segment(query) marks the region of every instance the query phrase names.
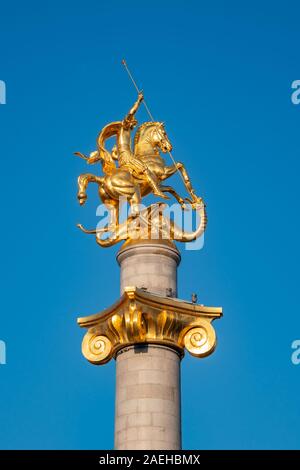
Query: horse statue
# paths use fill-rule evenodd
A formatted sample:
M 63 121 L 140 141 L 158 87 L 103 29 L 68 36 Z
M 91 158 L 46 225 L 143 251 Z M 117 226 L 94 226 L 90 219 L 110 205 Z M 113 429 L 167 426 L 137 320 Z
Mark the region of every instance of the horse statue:
M 130 133 L 137 123 L 134 116 L 143 98 L 140 94 L 138 99 L 123 121 L 113 122 L 104 127 L 97 137 L 97 149 L 88 156 L 78 152 L 76 154 L 85 159 L 89 165 L 101 161 L 104 176 L 98 176 L 91 173 L 81 174 L 78 178 L 78 192 L 77 196 L 81 206 L 87 201 L 87 190 L 89 183 L 96 183 L 98 187 L 98 193 L 101 200 L 109 209 L 111 213 L 111 224 L 104 229 L 94 230 L 86 230 L 82 225 L 78 225 L 80 229 L 87 233 L 94 233 L 112 231 L 121 231 L 118 225 L 119 217 L 119 208 L 120 198 L 126 198 L 130 206 L 130 218 L 136 218 L 140 213 L 140 205 L 143 197 L 151 193 L 169 199 L 164 194 L 169 193 L 176 199 L 183 209 L 190 203 L 194 210 L 200 205 L 204 205 L 203 200 L 196 195 L 183 163 L 178 162 L 168 166 L 160 153 L 172 152 L 172 146 L 165 130 L 164 123 L 151 121 L 143 123 L 138 129 L 134 138 L 134 146 L 132 152 Z M 165 180 L 175 174 L 178 170 L 181 174 L 186 188 L 190 197 L 181 197 L 172 186 L 160 184 Z M 110 153 L 105 147 L 105 141 L 115 135 L 117 139 L 117 144 Z M 120 166 L 115 165 L 117 160 Z

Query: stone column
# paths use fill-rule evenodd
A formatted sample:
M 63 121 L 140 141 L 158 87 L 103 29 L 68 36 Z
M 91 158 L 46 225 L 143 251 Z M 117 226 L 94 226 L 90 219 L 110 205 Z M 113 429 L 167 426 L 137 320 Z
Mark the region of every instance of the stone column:
M 116 356 L 116 400 L 115 423 L 115 449 L 122 450 L 142 449 L 146 450 L 163 449 L 181 449 L 181 424 L 180 401 L 180 356 L 173 348 L 157 345 L 136 345 L 122 349 Z
M 181 353 L 173 347 L 156 344 L 137 344 L 121 349 L 116 356 L 116 400 L 115 423 L 115 448 L 119 450 L 134 449 L 145 449 L 149 450 L 160 449 L 181 449 L 180 361 Z M 173 243 L 161 240 L 142 240 L 127 245 L 118 252 L 117 259 L 121 268 L 121 294 L 128 285 L 146 289 L 150 292 L 165 296 L 177 296 L 177 267 L 180 261 L 180 254 Z
M 121 268 L 120 281 L 121 296 L 126 286 L 135 286 L 139 288 L 145 288 L 150 292 L 159 294 L 163 296 L 169 295 L 175 297 L 177 296 L 177 268 L 181 259 L 180 254 L 174 243 L 166 240 L 138 240 L 138 241 L 127 244 L 117 253 L 117 260 Z
M 152 241 L 140 240 L 136 242 L 126 242 L 117 256 L 121 269 L 121 296 L 114 304 L 102 311 L 92 315 L 78 318 L 78 325 L 87 329 L 82 342 L 82 353 L 89 362 L 96 365 L 102 365 L 115 358 L 116 368 L 115 448 L 121 450 L 141 449 L 146 450 L 162 449 L 169 450 L 181 449 L 180 375 L 180 361 L 186 349 L 191 355 L 200 358 L 207 356 L 214 351 L 216 344 L 216 335 L 211 323 L 222 316 L 222 308 L 205 306 L 174 298 L 177 294 L 177 267 L 180 261 L 180 254 L 173 243 L 160 240 Z

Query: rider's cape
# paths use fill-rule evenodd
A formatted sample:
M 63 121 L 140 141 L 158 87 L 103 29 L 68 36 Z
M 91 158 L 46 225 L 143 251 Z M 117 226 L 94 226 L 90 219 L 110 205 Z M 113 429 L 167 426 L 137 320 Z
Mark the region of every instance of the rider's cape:
M 108 124 L 102 129 L 97 138 L 97 143 L 98 151 L 100 156 L 103 160 L 103 172 L 108 175 L 111 175 L 116 169 L 116 165 L 112 157 L 110 152 L 105 148 L 105 141 L 109 138 L 118 133 L 122 124 L 121 120 L 120 121 L 114 122 Z

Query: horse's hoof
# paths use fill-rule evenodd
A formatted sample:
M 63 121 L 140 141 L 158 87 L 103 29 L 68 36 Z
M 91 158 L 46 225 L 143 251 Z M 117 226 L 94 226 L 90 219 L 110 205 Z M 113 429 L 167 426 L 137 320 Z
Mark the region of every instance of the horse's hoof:
M 77 197 L 78 197 L 79 204 L 82 205 L 86 202 L 87 198 L 86 194 L 82 193 L 79 193 Z
M 201 197 L 197 197 L 196 201 L 195 202 L 196 205 L 202 205 L 200 206 L 204 205 L 204 202 L 202 198 Z
M 191 204 L 193 210 L 198 210 L 204 207 L 205 207 L 205 205 L 203 200 L 200 196 L 198 199 Z

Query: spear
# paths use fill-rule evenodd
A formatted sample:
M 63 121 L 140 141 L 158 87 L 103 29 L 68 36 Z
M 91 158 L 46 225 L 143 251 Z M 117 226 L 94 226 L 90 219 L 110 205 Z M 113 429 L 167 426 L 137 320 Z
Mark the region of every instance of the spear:
M 127 73 L 137 92 L 139 93 L 140 91 L 139 87 L 138 87 L 136 82 L 129 68 L 125 59 L 123 59 L 122 62 Z M 183 176 L 178 169 L 177 166 L 176 162 L 170 151 L 168 151 L 168 153 L 173 163 L 176 167 L 177 171 L 180 175 L 180 176 L 186 188 L 186 183 L 183 177 Z M 154 123 L 154 119 L 152 114 L 150 111 L 149 107 L 148 107 L 146 102 L 144 98 L 143 103 L 148 114 L 152 122 L 153 121 Z

